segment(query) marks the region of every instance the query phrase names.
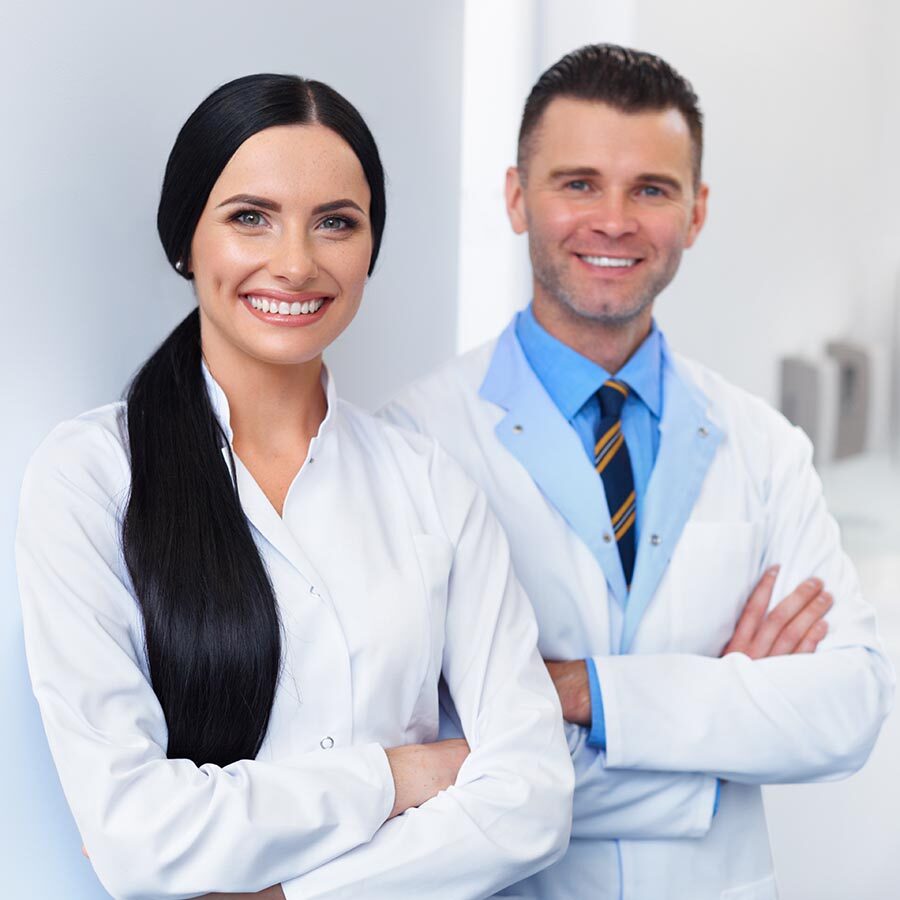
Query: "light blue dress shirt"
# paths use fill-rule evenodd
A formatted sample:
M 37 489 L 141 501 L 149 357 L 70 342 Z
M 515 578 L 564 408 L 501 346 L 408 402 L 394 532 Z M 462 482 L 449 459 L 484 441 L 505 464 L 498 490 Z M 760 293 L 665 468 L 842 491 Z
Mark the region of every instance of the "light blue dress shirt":
M 556 406 L 577 433 L 589 459 L 593 462 L 596 436 L 601 415 L 597 391 L 612 376 L 628 385 L 629 393 L 622 410 L 622 429 L 631 462 L 636 495 L 636 543 L 640 537 L 643 503 L 658 453 L 660 437 L 659 423 L 663 413 L 663 339 L 654 321 L 649 334 L 621 370 L 612 374 L 552 336 L 537 322 L 530 304 L 516 318 L 515 331 L 527 361 Z M 606 739 L 602 694 L 594 661 L 590 657 L 586 659 L 591 700 L 592 717 L 588 744 L 605 749 Z M 717 782 L 714 815 L 717 810 L 720 786 Z
M 622 429 L 631 462 L 636 498 L 635 541 L 639 540 L 642 521 L 642 505 L 659 448 L 659 423 L 663 407 L 662 384 L 662 350 L 660 334 L 654 322 L 649 334 L 620 371 L 610 373 L 554 337 L 538 323 L 530 305 L 518 315 L 515 326 L 516 334 L 529 364 L 559 410 L 575 430 L 592 462 L 601 414 L 597 391 L 612 376 L 628 385 L 629 393 L 622 410 Z M 593 659 L 586 659 L 592 704 L 592 725 L 588 743 L 605 748 L 605 722 L 599 681 Z

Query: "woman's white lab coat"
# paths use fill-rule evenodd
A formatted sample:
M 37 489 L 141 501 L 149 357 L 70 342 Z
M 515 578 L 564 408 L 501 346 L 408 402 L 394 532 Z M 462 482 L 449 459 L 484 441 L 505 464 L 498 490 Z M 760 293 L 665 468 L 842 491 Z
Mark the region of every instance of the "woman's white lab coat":
M 507 543 L 482 494 L 431 440 L 400 431 L 338 400 L 326 373 L 328 413 L 279 515 L 236 457 L 238 493 L 275 589 L 282 625 L 283 666 L 267 735 L 258 757 L 222 768 L 166 758 L 167 726 L 149 680 L 140 613 L 121 555 L 120 528 L 130 480 L 121 404 L 104 406 L 58 426 L 34 454 L 24 478 L 17 538 L 17 559 L 30 674 L 62 785 L 100 881 L 119 898 L 175 898 L 215 891 L 253 891 L 281 882 L 287 898 L 416 896 L 460 898 L 483 897 L 557 859 L 568 842 L 573 777 L 555 693 L 537 652 L 535 617 L 511 571 Z M 419 808 L 385 823 L 395 799 L 385 747 L 436 739 L 438 723 L 438 682 L 443 673 L 472 749 L 453 786 Z M 226 396 L 204 369 L 216 414 L 231 439 Z

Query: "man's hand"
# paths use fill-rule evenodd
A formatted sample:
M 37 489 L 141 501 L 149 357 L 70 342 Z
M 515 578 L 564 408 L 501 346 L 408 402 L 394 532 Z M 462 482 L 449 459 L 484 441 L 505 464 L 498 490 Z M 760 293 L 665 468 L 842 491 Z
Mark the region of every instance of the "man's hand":
M 808 579 L 767 613 L 779 567 L 775 565 L 763 575 L 747 601 L 731 639 L 722 652 L 722 656 L 732 652 L 742 652 L 754 660 L 773 656 L 813 652 L 827 633 L 827 625 L 822 619 L 834 603 L 832 596 L 824 590 L 823 582 L 816 578 Z
M 455 783 L 460 767 L 469 753 L 469 747 L 465 739 L 450 739 L 431 743 L 400 746 L 386 750 L 395 785 L 395 802 L 389 818 L 396 816 L 413 807 L 417 807 Z
M 544 661 L 559 696 L 564 720 L 572 723 L 590 727 L 592 713 L 588 675 L 585 660 L 573 661 Z

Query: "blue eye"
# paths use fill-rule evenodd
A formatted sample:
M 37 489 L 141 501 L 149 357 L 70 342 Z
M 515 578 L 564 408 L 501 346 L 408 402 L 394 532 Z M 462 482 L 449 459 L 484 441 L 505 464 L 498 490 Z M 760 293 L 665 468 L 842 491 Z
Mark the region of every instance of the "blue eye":
M 357 224 L 355 220 L 347 216 L 329 216 L 320 221 L 320 227 L 325 230 L 334 231 L 345 231 L 354 229 Z
M 664 191 L 659 187 L 652 185 L 646 185 L 641 188 L 641 192 L 650 197 L 661 197 L 665 196 Z
M 566 186 L 568 188 L 580 192 L 586 191 L 589 187 L 588 183 L 583 180 L 574 180 L 567 183 Z
M 231 219 L 242 225 L 249 227 L 256 228 L 265 224 L 265 220 L 262 214 L 256 210 L 239 210 Z

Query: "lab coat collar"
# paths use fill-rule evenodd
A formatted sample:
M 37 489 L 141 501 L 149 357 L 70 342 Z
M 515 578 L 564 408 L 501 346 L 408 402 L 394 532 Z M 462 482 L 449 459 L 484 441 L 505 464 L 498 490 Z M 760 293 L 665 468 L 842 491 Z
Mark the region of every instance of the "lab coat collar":
M 543 493 L 590 549 L 604 573 L 611 592 L 618 602 L 624 603 L 627 591 L 616 542 L 604 542 L 603 535 L 612 532 L 604 489 L 576 433 L 549 395 L 529 364 L 516 335 L 515 318 L 499 337 L 486 374 L 479 391 L 480 397 L 506 410 L 506 415 L 494 426 L 498 439 L 525 468 Z
M 494 428 L 499 440 L 529 473 L 533 480 L 591 551 L 603 571 L 611 594 L 625 611 L 621 653 L 630 648 L 642 616 L 652 600 L 697 497 L 723 433 L 709 409 L 708 399 L 694 384 L 671 353 L 664 338 L 660 333 L 663 391 L 660 446 L 643 509 L 642 540 L 637 553 L 634 580 L 628 593 L 615 541 L 605 542 L 602 535 L 612 533 L 606 497 L 602 484 L 569 422 L 564 418 L 529 365 L 516 336 L 514 319 L 498 339 L 478 395 L 503 409 L 506 414 Z
M 233 431 L 230 424 L 230 410 L 226 394 L 203 361 L 202 367 L 212 407 L 229 442 L 220 449 L 230 472 L 232 456 L 234 461 L 234 476 L 240 503 L 247 517 L 260 534 L 307 580 L 311 593 L 321 598 L 328 593 L 323 580 L 302 549 L 284 519 L 277 512 L 249 471 L 233 450 Z M 338 417 L 338 404 L 334 379 L 323 363 L 322 372 L 322 383 L 326 393 L 327 411 L 316 435 L 311 441 L 304 467 L 312 460 L 320 458 L 327 452 L 329 456 L 339 453 L 337 421 Z M 305 473 L 301 470 L 292 484 L 285 501 L 285 511 L 300 478 Z

